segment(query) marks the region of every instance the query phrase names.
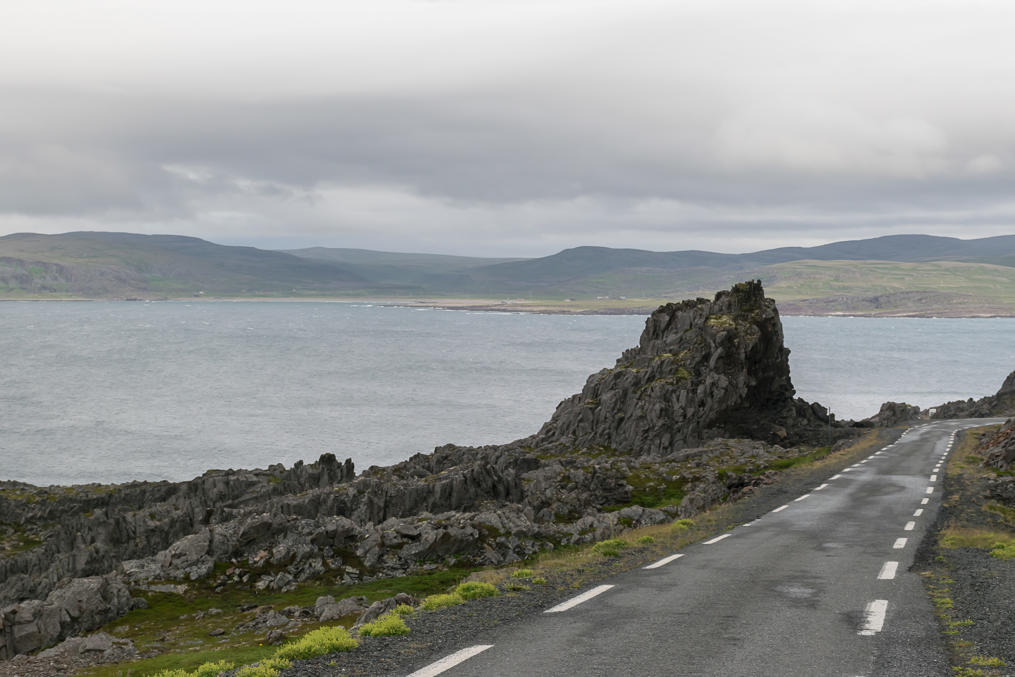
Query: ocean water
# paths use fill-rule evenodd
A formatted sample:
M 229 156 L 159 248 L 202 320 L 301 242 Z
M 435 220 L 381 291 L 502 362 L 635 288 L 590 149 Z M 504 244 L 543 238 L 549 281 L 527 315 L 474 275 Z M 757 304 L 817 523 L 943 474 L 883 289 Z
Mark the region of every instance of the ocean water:
M 264 467 L 277 462 L 313 461 L 324 451 L 353 458 L 358 468 L 393 463 L 444 443 L 479 444 L 506 442 L 535 432 L 560 400 L 580 390 L 588 375 L 612 364 L 621 351 L 636 344 L 645 320 L 637 316 L 568 316 L 428 310 L 349 303 L 185 302 L 141 303 L 0 303 L 0 478 L 43 484 L 127 481 L 137 479 L 188 479 L 210 468 Z M 929 406 L 948 400 L 993 393 L 1015 365 L 1014 319 L 879 319 L 785 317 L 784 324 L 793 380 L 800 396 L 828 405 L 841 419 L 871 416 L 883 401 L 894 400 Z

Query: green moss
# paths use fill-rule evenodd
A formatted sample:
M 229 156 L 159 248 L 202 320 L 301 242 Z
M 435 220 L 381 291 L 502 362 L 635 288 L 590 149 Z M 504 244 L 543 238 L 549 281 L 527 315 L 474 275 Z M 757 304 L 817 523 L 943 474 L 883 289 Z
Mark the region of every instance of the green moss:
M 409 634 L 410 630 L 399 613 L 390 612 L 371 623 L 366 623 L 359 627 L 358 631 L 361 636 L 388 636 L 405 635 Z
M 488 583 L 472 581 L 459 584 L 454 591 L 465 600 L 478 599 L 476 598 L 497 596 L 499 594 L 495 586 Z
M 660 476 L 658 472 L 650 467 L 629 474 L 625 479 L 632 488 L 631 499 L 630 503 L 648 508 L 657 508 L 670 505 L 678 506 L 685 496 L 684 488 L 687 480 L 682 477 L 670 477 Z
M 236 677 L 276 677 L 284 670 L 291 666 L 291 661 L 278 658 L 270 658 L 260 662 L 255 666 L 249 666 L 242 668 L 236 673 Z
M 290 660 L 305 659 L 338 651 L 346 651 L 358 647 L 358 641 L 351 637 L 347 629 L 341 626 L 331 626 L 317 629 L 308 633 L 295 641 L 284 644 L 275 652 L 275 657 Z
M 592 550 L 597 553 L 606 556 L 618 556 L 622 550 L 627 547 L 627 543 L 620 539 L 609 539 L 595 543 L 592 547 Z
M 466 600 L 456 593 L 433 594 L 425 598 L 421 606 L 424 611 L 432 611 L 464 603 Z
M 707 318 L 706 323 L 708 326 L 719 329 L 733 329 L 736 325 L 734 319 L 729 315 L 714 314 L 716 315 L 711 315 Z

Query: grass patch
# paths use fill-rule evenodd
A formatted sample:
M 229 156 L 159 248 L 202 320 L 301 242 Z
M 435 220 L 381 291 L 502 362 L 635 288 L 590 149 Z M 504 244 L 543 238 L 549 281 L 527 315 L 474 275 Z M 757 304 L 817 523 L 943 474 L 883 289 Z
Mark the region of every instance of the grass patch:
M 291 661 L 275 657 L 261 661 L 256 665 L 244 667 L 237 671 L 236 677 L 276 677 L 281 671 L 286 669 L 291 666 Z
M 617 538 L 596 542 L 592 547 L 592 551 L 603 556 L 611 557 L 619 555 L 621 551 L 629 545 L 624 540 Z
M 464 603 L 465 599 L 456 593 L 444 593 L 431 595 L 425 598 L 421 606 L 424 611 L 432 611 Z
M 490 597 L 497 596 L 499 593 L 496 587 L 488 583 L 473 581 L 460 584 L 456 587 L 455 593 L 465 600 L 477 599 L 483 597 Z
M 985 549 L 1006 548 L 1015 544 L 1015 537 L 1010 533 L 998 530 L 970 527 L 950 526 L 945 528 L 940 532 L 939 543 L 941 547 L 948 549 L 954 549 L 967 547 L 972 548 Z
M 358 641 L 349 635 L 349 631 L 341 626 L 331 626 L 317 629 L 292 642 L 284 644 L 275 652 L 275 657 L 287 660 L 294 660 L 305 659 L 338 651 L 346 651 L 358 647 Z
M 523 569 L 518 569 L 512 572 L 511 577 L 514 578 L 526 579 L 530 578 L 534 575 L 534 571 L 529 568 L 521 568 Z
M 358 632 L 361 636 L 390 636 L 405 635 L 409 634 L 410 630 L 403 620 L 402 615 L 394 612 L 390 612 L 371 623 L 366 623 L 359 627 Z

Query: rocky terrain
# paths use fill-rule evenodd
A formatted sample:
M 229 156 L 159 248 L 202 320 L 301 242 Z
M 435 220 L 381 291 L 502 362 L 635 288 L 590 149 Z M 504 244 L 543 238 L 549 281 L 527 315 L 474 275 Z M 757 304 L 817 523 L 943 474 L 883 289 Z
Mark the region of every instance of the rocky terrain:
M 190 481 L 41 488 L 14 482 L 0 483 L 0 660 L 41 649 L 101 625 L 147 602 L 137 596 L 148 590 L 172 594 L 193 580 L 209 583 L 215 590 L 288 591 L 307 581 L 357 582 L 459 565 L 496 565 L 517 561 L 543 549 L 602 540 L 626 528 L 672 521 L 750 492 L 769 481 L 771 473 L 814 451 L 812 443 L 828 444 L 858 434 L 857 426 L 837 422 L 822 406 L 795 400 L 778 312 L 757 282 L 739 284 L 713 298 L 663 305 L 649 317 L 638 346 L 623 353 L 615 367 L 591 376 L 582 392 L 565 401 L 536 435 L 504 445 L 474 448 L 448 445 L 387 468 L 372 467 L 357 475 L 351 463 L 326 453 L 316 463 L 256 470 L 214 470 Z M 313 616 L 337 613 L 325 603 Z
M 1015 424 L 1014 418 L 998 429 L 972 430 L 962 433 L 944 476 L 944 497 L 934 529 L 918 552 L 916 566 L 922 572 L 942 623 L 943 637 L 951 645 L 955 674 L 989 676 L 1014 674 L 1015 650 L 1011 629 L 1015 623 L 1015 503 Z
M 977 400 L 972 399 L 952 401 L 938 406 L 929 412 L 931 417 L 936 419 L 989 417 L 994 416 L 1010 416 L 1015 415 L 1015 370 L 1007 376 L 997 393 Z

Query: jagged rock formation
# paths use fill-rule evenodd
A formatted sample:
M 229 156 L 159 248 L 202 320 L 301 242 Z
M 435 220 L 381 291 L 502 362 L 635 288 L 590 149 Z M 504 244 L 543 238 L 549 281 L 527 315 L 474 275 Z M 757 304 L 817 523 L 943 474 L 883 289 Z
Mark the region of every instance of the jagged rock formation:
M 534 438 L 536 444 L 560 444 L 573 447 L 599 445 L 638 454 L 664 453 L 718 437 L 746 437 L 778 443 L 798 442 L 813 436 L 818 427 L 824 434 L 833 420 L 825 408 L 795 399 L 780 319 L 774 301 L 765 297 L 760 282 L 745 282 L 717 294 L 712 302 L 702 298 L 664 305 L 650 315 L 638 346 L 625 352 L 613 367 L 590 376 L 582 392 L 561 403 L 551 419 Z
M 890 402 L 886 402 L 881 405 L 879 413 L 860 422 L 877 427 L 892 427 L 900 424 L 919 419 L 922 414 L 921 410 L 918 406 L 905 403 Z
M 129 588 L 173 592 L 219 571 L 211 585 L 288 591 L 301 582 L 321 578 L 347 583 L 452 564 L 501 564 L 523 559 L 544 548 L 601 540 L 626 527 L 649 525 L 691 515 L 769 481 L 775 462 L 801 453 L 788 445 L 816 438 L 822 444 L 855 431 L 834 421 L 824 408 L 795 399 L 778 314 L 758 283 L 743 283 L 715 297 L 662 306 L 648 319 L 639 346 L 623 353 L 615 368 L 592 376 L 582 393 L 565 401 L 538 434 L 509 444 L 476 448 L 448 445 L 386 468 L 372 467 L 357 477 L 350 459 L 341 464 L 331 453 L 312 464 L 254 470 L 210 471 L 190 482 L 39 488 L 12 482 L 0 483 L 0 607 L 4 610 L 0 636 L 7 657 L 42 647 L 110 620 L 132 607 Z M 83 581 L 107 581 L 90 614 L 71 614 L 60 600 L 74 599 Z
M 91 630 L 122 615 L 132 608 L 135 604 L 126 585 L 116 576 L 108 575 L 76 579 L 50 593 L 45 600 L 29 600 L 0 610 L 0 659 L 6 659 L 20 653 L 25 653 L 46 647 L 57 639 L 71 636 L 83 631 Z
M 983 457 L 985 465 L 1001 470 L 1010 470 L 1015 469 L 1015 419 L 1009 419 L 1003 427 L 995 434 L 981 443 L 977 453 Z
M 963 418 L 973 418 L 1015 415 L 1015 371 L 1012 371 L 1006 378 L 997 393 L 977 400 L 970 399 L 952 401 L 938 406 L 930 410 L 930 416 L 934 419 Z

